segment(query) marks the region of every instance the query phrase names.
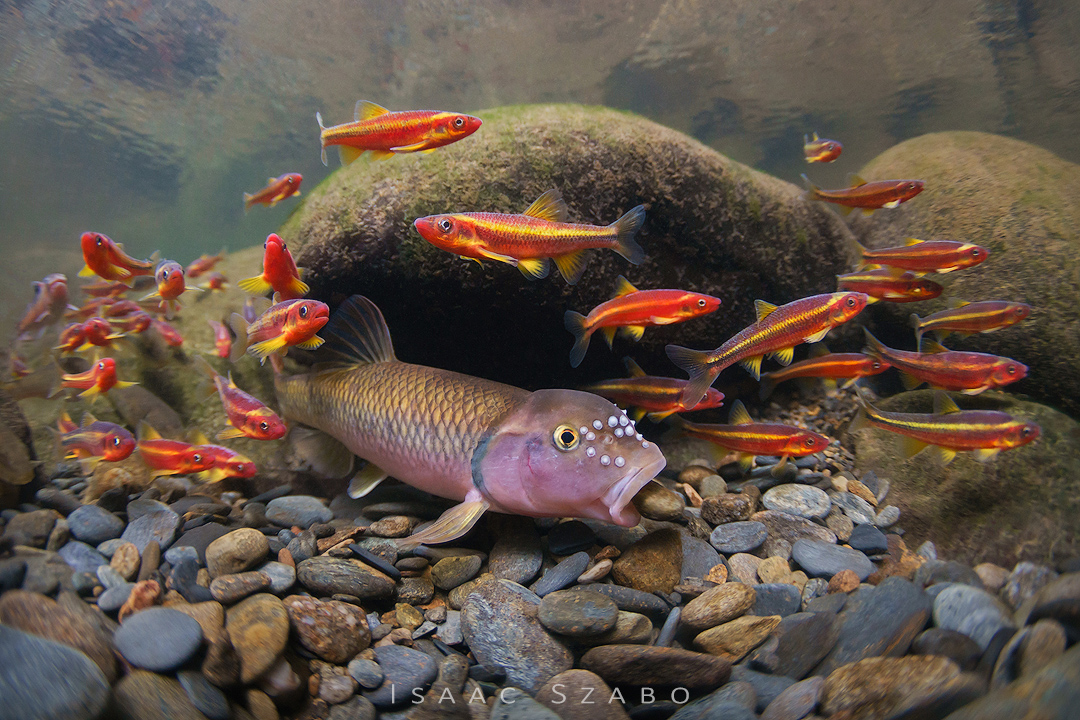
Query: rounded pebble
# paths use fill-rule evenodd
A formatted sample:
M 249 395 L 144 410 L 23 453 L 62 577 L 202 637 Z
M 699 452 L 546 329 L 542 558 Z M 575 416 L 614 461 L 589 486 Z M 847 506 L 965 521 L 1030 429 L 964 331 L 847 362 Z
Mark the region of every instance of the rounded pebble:
M 184 664 L 201 646 L 203 637 L 201 627 L 194 619 L 178 611 L 163 607 L 153 607 L 128 617 L 112 637 L 117 650 L 134 666 L 155 672 L 168 672 Z
M 824 491 L 810 485 L 794 484 L 784 484 L 772 488 L 765 492 L 762 498 L 762 502 L 766 508 L 806 518 L 823 518 L 828 514 L 831 507 L 831 503 L 828 495 Z
M 67 519 L 72 535 L 79 540 L 91 545 L 97 545 L 110 539 L 119 538 L 125 527 L 125 522 L 112 513 L 96 505 L 82 505 L 71 513 Z
M 710 543 L 717 551 L 726 554 L 746 553 L 759 547 L 765 542 L 768 533 L 764 524 L 753 521 L 736 521 L 717 526 L 710 535 Z
M 608 597 L 595 593 L 570 590 L 561 590 L 546 595 L 540 603 L 538 617 L 541 623 L 551 631 L 571 637 L 587 637 L 601 634 L 615 626 L 619 611 L 615 603 Z

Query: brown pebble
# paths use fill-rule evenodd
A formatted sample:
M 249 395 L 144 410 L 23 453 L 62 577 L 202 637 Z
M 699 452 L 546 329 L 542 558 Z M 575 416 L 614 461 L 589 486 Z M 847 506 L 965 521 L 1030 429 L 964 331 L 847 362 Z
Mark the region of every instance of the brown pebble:
M 587 570 L 578 577 L 577 581 L 582 584 L 596 582 L 604 578 L 611 571 L 613 564 L 612 559 L 603 559 Z
M 289 565 L 290 566 L 295 567 L 295 562 L 290 552 L 287 548 L 282 548 L 278 553 L 278 562 Z
M 850 593 L 855 591 L 859 587 L 860 581 L 856 573 L 849 569 L 845 569 L 834 575 L 829 581 L 827 587 L 827 593 L 831 594 L 840 592 L 845 593 Z
M 621 551 L 615 546 L 609 545 L 604 547 L 595 555 L 593 559 L 598 562 L 605 559 L 615 560 L 621 556 Z
M 137 548 L 133 543 L 125 542 L 118 547 L 110 561 L 110 567 L 115 570 L 126 580 L 130 581 L 135 577 L 140 565 L 140 556 Z
M 136 584 L 117 615 L 121 624 L 127 616 L 152 606 L 158 602 L 161 596 L 161 586 L 156 580 L 144 580 Z
M 160 564 L 161 555 L 160 546 L 157 541 L 150 541 L 143 549 L 140 565 L 137 577 L 137 581 L 141 582 L 150 579 L 152 574 L 157 570 Z
M 714 470 L 701 465 L 690 465 L 680 472 L 678 476 L 679 482 L 689 485 L 696 490 L 700 488 L 700 483 L 704 478 L 714 474 Z
M 857 480 L 848 480 L 847 487 L 847 492 L 856 495 L 870 504 L 875 507 L 879 504 L 874 493 L 864 484 Z
M 265 693 L 257 689 L 248 689 L 246 693 L 246 703 L 248 710 L 256 720 L 279 720 L 279 714 L 273 700 Z
M 398 624 L 403 628 L 413 631 L 423 623 L 424 619 L 422 614 L 415 608 L 408 604 L 398 602 L 395 606 L 395 613 Z
M 704 580 L 717 584 L 722 584 L 726 582 L 728 578 L 728 569 L 724 563 L 718 563 L 709 570 Z
M 406 628 L 399 627 L 392 630 L 384 637 L 373 645 L 376 647 L 381 647 L 389 645 L 412 645 L 412 632 Z
M 318 695 L 321 683 L 321 677 L 317 674 L 313 674 L 308 677 L 308 691 L 309 695 L 314 696 Z
M 699 508 L 702 506 L 703 500 L 701 496 L 690 484 L 681 483 L 676 487 L 685 494 L 689 503 L 692 507 Z
M 778 556 L 771 556 L 761 561 L 757 567 L 757 574 L 761 582 L 770 584 L 777 583 L 786 583 L 790 581 L 791 570 L 786 559 Z
M 368 530 L 374 536 L 388 538 L 397 538 L 404 537 L 410 534 L 412 526 L 410 519 L 404 516 L 388 516 L 372 523 Z

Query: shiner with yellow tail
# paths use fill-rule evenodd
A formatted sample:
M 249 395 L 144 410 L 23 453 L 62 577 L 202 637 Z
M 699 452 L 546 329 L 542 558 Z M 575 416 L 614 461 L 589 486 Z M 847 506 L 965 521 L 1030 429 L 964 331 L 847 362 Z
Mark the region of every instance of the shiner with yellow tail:
M 575 517 L 599 519 L 630 527 L 641 519 L 630 499 L 666 465 L 658 447 L 643 439 L 625 413 L 603 398 L 580 391 L 555 389 L 532 392 L 480 378 L 397 361 L 382 313 L 370 300 L 356 294 L 342 304 L 324 330 L 327 341 L 316 357 L 323 361 L 310 373 L 292 376 L 276 375 L 275 384 L 282 415 L 315 430 L 294 429 L 293 446 L 317 471 L 334 478 L 350 474 L 355 454 L 369 461 L 348 487 L 351 497 L 363 496 L 389 475 L 427 492 L 461 502 L 444 513 L 434 524 L 401 541 L 406 545 L 448 542 L 466 533 L 486 510 L 536 517 Z

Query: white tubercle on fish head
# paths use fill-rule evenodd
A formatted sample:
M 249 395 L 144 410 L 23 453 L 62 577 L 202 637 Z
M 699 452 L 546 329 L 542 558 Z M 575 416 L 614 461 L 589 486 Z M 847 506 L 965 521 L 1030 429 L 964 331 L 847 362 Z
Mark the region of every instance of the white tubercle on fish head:
M 643 439 L 624 412 L 605 399 L 590 393 L 572 390 L 543 390 L 532 393 L 526 402 L 501 421 L 475 451 L 472 461 L 473 483 L 492 504 L 492 510 L 536 517 L 573 517 L 597 519 L 633 527 L 641 518 L 631 501 L 634 495 L 663 469 L 667 461 L 657 446 Z

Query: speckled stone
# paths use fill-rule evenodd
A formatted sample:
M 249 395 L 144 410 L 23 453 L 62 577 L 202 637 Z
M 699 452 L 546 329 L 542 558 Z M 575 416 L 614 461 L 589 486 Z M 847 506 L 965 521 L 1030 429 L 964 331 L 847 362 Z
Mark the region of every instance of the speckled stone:
M 226 624 L 227 631 L 239 658 L 241 667 L 241 682 L 248 684 L 268 671 L 285 648 L 289 633 L 289 619 L 287 611 L 281 601 L 273 595 L 262 593 L 248 598 L 228 610 Z
M 826 678 L 814 677 L 799 682 L 782 691 L 765 709 L 761 716 L 761 720 L 799 720 L 813 712 L 820 702 Z
M 98 666 L 84 654 L 66 645 L 55 642 L 0 624 L 0 697 L 4 698 L 0 716 L 8 720 L 40 719 L 59 720 L 95 720 L 101 713 L 110 695 L 109 684 Z
M 810 485 L 792 484 L 784 484 L 772 488 L 766 491 L 762 498 L 763 505 L 768 509 L 782 512 L 806 518 L 824 518 L 829 512 L 831 505 L 828 495 L 823 491 Z
M 905 657 L 878 657 L 865 659 L 837 669 L 826 677 L 820 712 L 829 717 L 846 711 L 854 716 L 866 716 L 869 711 L 876 717 L 896 717 L 928 707 L 955 691 L 954 682 L 960 679 L 960 670 L 951 659 L 932 656 L 909 656 Z
M 578 645 L 598 645 L 621 644 L 627 645 L 652 643 L 654 635 L 653 623 L 645 616 L 638 613 L 619 610 L 614 627 L 599 635 L 588 637 L 580 637 L 575 639 Z
M 728 558 L 727 565 L 729 569 L 731 578 L 748 585 L 757 585 L 760 581 L 757 575 L 757 567 L 761 562 L 762 558 L 746 553 L 737 553 Z
M 133 543 L 141 554 L 146 545 L 152 541 L 156 541 L 161 549 L 166 549 L 170 547 L 181 524 L 180 516 L 168 509 L 148 513 L 128 523 L 121 537 L 124 541 Z
M 586 670 L 572 669 L 558 674 L 549 680 L 536 695 L 536 701 L 555 712 L 561 720 L 628 720 L 628 715 L 619 702 L 606 702 L 612 695 L 612 689 L 596 674 Z
M 655 595 L 619 585 L 603 583 L 598 583 L 580 587 L 581 591 L 601 593 L 611 598 L 621 610 L 631 612 L 639 613 L 658 620 L 667 616 L 670 606 Z
M 694 645 L 698 648 L 733 663 L 737 662 L 766 639 L 770 633 L 781 621 L 780 616 L 743 616 L 701 632 L 694 638 Z
M 135 667 L 162 673 L 171 671 L 187 662 L 201 646 L 203 638 L 201 628 L 197 622 L 187 615 L 166 607 L 153 607 L 129 616 L 114 635 L 113 640 L 117 650 Z
M 210 720 L 228 720 L 233 716 L 228 701 L 223 693 L 206 679 L 199 671 L 184 670 L 177 673 L 177 678 L 192 705 Z
M 657 686 L 675 685 L 694 689 L 715 687 L 726 682 L 731 673 L 731 664 L 721 658 L 676 648 L 632 645 L 605 645 L 590 649 L 581 659 L 581 668 L 596 674 L 608 682 L 634 685 Z
M 977 642 L 984 651 L 995 634 L 1002 628 L 1015 628 L 1015 623 L 1009 610 L 1000 600 L 983 590 L 963 584 L 955 584 L 948 587 L 937 596 L 933 605 L 933 614 L 935 626 L 963 633 Z
M 693 630 L 704 630 L 730 621 L 744 614 L 753 606 L 756 595 L 754 587 L 740 583 L 726 583 L 710 588 L 689 602 L 682 610 L 682 623 Z
M 234 574 L 247 570 L 262 562 L 269 552 L 269 544 L 265 535 L 260 531 L 249 528 L 241 528 L 232 531 L 210 542 L 205 551 L 206 566 L 212 577 Z
M 617 606 L 611 599 L 597 593 L 563 590 L 551 593 L 543 598 L 539 607 L 538 618 L 543 625 L 553 632 L 572 637 L 588 637 L 598 635 L 611 629 L 615 626 L 619 611 Z
M 305 588 L 314 593 L 326 596 L 337 594 L 345 594 L 364 599 L 390 598 L 394 591 L 394 582 L 383 573 L 357 560 L 320 556 L 303 561 L 297 568 L 297 579 Z
M 474 555 L 461 555 L 441 559 L 431 567 L 431 578 L 435 586 L 442 590 L 448 591 L 472 579 L 478 573 L 483 561 L 481 557 Z
M 548 594 L 571 585 L 576 579 L 584 573 L 590 561 L 590 557 L 587 552 L 582 551 L 565 558 L 554 567 L 547 570 L 535 584 L 534 591 L 538 596 L 543 597 Z
M 681 579 L 682 557 L 682 543 L 678 531 L 664 528 L 651 533 L 626 549 L 613 565 L 612 576 L 618 584 L 645 592 L 661 592 L 670 593 Z
M 488 559 L 488 571 L 496 578 L 505 579 L 523 585 L 532 581 L 540 571 L 544 555 L 532 519 L 516 517 L 502 517 L 492 525 L 496 540 Z
M 754 514 L 750 519 L 764 524 L 768 532 L 768 537 L 763 547 L 765 551 L 766 556 L 774 554 L 774 543 L 783 539 L 793 546 L 799 539 L 809 539 L 829 543 L 835 543 L 837 539 L 833 532 L 807 519 L 772 510 L 764 510 Z
M 745 521 L 738 521 L 717 526 L 710 535 L 710 543 L 718 551 L 725 554 L 746 553 L 760 547 L 765 541 L 768 535 L 765 525 L 759 522 Z
M 209 587 L 210 593 L 214 600 L 227 605 L 232 604 L 255 593 L 269 589 L 271 585 L 271 577 L 265 573 L 257 571 L 246 572 L 219 576 L 213 579 Z
M 376 659 L 385 676 L 380 686 L 374 690 L 365 690 L 362 695 L 380 709 L 411 702 L 415 690 L 421 695 L 435 679 L 439 668 L 434 659 L 424 653 L 414 649 L 398 645 L 389 645 L 373 649 Z
M 748 494 L 725 493 L 709 497 L 704 497 L 701 509 L 701 518 L 713 525 L 719 525 L 733 522 L 749 520 L 756 508 L 756 500 Z
M 343 664 L 370 644 L 371 637 L 362 608 L 338 601 L 320 601 L 312 597 L 295 595 L 284 600 L 292 627 L 303 647 L 327 661 L 336 664 Z
M 349 662 L 347 668 L 348 672 L 359 684 L 363 689 L 375 689 L 383 682 L 384 676 L 383 670 L 374 660 L 362 658 L 356 658 Z
M 146 671 L 138 670 L 125 677 L 114 689 L 114 701 L 118 711 L 117 716 L 123 720 L 205 720 L 205 716 L 193 705 L 180 683 L 173 678 Z

